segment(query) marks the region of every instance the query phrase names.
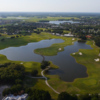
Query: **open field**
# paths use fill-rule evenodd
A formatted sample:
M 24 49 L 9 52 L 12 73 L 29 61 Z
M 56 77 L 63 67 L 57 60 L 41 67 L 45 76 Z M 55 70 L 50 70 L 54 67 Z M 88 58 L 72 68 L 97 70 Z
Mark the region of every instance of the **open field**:
M 4 41 L 0 41 L 0 48 L 0 49 L 4 49 L 5 48 L 15 46 L 13 47 L 24 45 L 26 45 L 31 42 L 37 42 L 45 39 L 56 38 L 60 38 L 56 36 L 52 36 L 51 34 L 46 33 L 42 33 L 38 35 L 38 34 L 33 33 L 32 35 L 23 36 L 23 35 L 18 38 L 12 38 L 14 39 L 8 38 L 12 36 L 12 35 L 4 35 L 0 37 L 0 40 L 3 38 L 6 39 Z M 17 35 L 15 35 L 15 36 L 16 36 Z M 14 36 L 14 35 L 13 35 L 13 36 Z
M 76 19 L 74 20 L 80 19 L 76 17 L 52 17 L 48 16 L 47 18 L 43 18 L 39 17 L 41 18 L 34 16 L 36 17 L 24 17 L 18 16 L 20 17 L 12 17 L 4 18 L 0 18 L 0 19 L 7 20 L 12 20 L 12 19 L 16 20 L 20 19 L 18 20 L 23 20 L 29 22 L 38 22 L 42 20 L 52 21 L 59 20 L 60 19 L 61 21 L 61 19 L 66 20 Z

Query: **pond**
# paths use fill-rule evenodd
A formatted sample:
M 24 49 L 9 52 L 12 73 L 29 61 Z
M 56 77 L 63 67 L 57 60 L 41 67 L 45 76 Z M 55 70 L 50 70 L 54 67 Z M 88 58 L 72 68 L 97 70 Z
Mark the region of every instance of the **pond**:
M 69 20 L 71 21 L 49 21 L 50 24 L 56 24 L 60 25 L 58 24 L 69 23 L 73 24 L 76 23 L 81 23 L 77 21 L 73 21 Z
M 86 72 L 86 67 L 77 63 L 76 63 L 75 59 L 71 56 L 69 55 L 72 53 L 76 52 L 80 49 L 93 49 L 90 46 L 84 43 L 75 42 L 74 45 L 66 46 L 64 49 L 64 51 L 60 52 L 55 56 L 45 56 L 45 59 L 51 61 L 55 64 L 59 66 L 59 69 L 54 70 L 50 70 L 49 73 L 49 74 L 54 75 L 59 75 L 61 79 L 68 82 L 72 82 L 74 79 L 79 78 L 87 77 L 88 76 Z M 43 60 L 42 56 L 34 53 L 34 50 L 38 48 L 43 48 L 48 47 L 55 43 L 60 43 L 65 42 L 61 39 L 53 39 L 49 40 L 43 40 L 39 42 L 30 43 L 24 46 L 16 47 L 11 47 L 1 50 L 0 49 L 0 54 L 6 55 L 9 60 L 16 61 L 30 61 L 41 62 Z

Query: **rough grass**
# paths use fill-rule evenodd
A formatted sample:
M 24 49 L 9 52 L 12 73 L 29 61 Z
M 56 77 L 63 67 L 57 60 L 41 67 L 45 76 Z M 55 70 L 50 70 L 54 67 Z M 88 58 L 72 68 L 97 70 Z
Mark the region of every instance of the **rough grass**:
M 88 41 L 87 44 L 91 45 L 93 49 L 89 50 L 83 49 L 84 50 L 80 50 L 78 51 L 83 53 L 83 55 L 81 56 L 79 56 L 78 52 L 73 56 L 76 60 L 78 64 L 79 63 L 87 67 L 87 69 L 88 77 L 84 78 L 80 78 L 76 79 L 72 82 L 65 82 L 61 80 L 60 80 L 59 76 L 55 75 L 48 75 L 46 76 L 50 79 L 48 80 L 50 84 L 50 85 L 58 91 L 60 92 L 65 91 L 69 92 L 70 93 L 80 94 L 83 93 L 100 93 L 100 88 L 99 90 L 100 86 L 100 62 L 95 62 L 94 60 L 95 58 L 99 58 L 98 56 L 99 52 L 99 48 L 96 46 L 94 46 L 92 41 Z
M 31 42 L 36 42 L 46 39 L 53 38 L 55 37 L 50 34 L 46 33 L 42 33 L 38 35 L 38 34 L 33 33 L 32 35 L 22 36 L 18 38 L 12 38 L 14 39 L 8 38 L 6 37 L 11 37 L 11 34 L 10 36 L 8 35 L 4 35 L 0 37 L 0 45 L 0 49 L 4 49 L 5 48 L 15 46 L 13 47 L 18 46 L 25 45 Z M 2 38 L 6 38 L 5 39 L 4 41 L 1 41 Z M 56 38 L 57 38 L 57 37 L 56 36 Z
M 73 41 L 72 40 L 72 38 L 70 37 L 59 37 L 61 39 L 65 40 L 63 41 L 65 42 L 61 43 L 54 44 L 49 47 L 45 48 L 41 48 L 34 50 L 35 53 L 47 56 L 50 56 L 57 55 L 57 53 L 63 51 L 65 46 L 74 44 L 71 42 L 74 42 L 77 40 Z M 59 38 L 57 36 L 54 37 L 57 38 Z M 58 49 L 61 48 L 61 50 Z

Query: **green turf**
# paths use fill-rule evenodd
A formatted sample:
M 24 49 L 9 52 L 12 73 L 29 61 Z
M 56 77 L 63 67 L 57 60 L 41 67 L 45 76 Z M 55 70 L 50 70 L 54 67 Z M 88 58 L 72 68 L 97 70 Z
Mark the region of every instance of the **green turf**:
M 42 48 L 34 50 L 35 53 L 47 56 L 50 56 L 57 55 L 57 53 L 63 51 L 65 46 L 74 44 L 71 42 L 75 42 L 71 40 L 73 39 L 70 37 L 59 37 L 55 36 L 54 38 L 59 38 L 65 41 L 62 43 L 53 44 L 52 46 L 46 48 Z M 61 50 L 58 49 L 61 48 Z M 75 41 L 76 41 L 76 40 L 75 39 Z

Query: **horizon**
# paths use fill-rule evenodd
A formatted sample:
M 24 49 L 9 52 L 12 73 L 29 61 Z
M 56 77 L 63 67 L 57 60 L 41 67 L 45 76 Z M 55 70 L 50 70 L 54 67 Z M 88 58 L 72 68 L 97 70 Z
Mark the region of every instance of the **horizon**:
M 9 12 L 3 11 L 4 12 L 0 11 L 0 13 L 91 13 L 91 14 L 95 13 L 99 14 L 100 12 L 30 12 L 22 11 L 24 12 L 16 11 L 7 11 Z

